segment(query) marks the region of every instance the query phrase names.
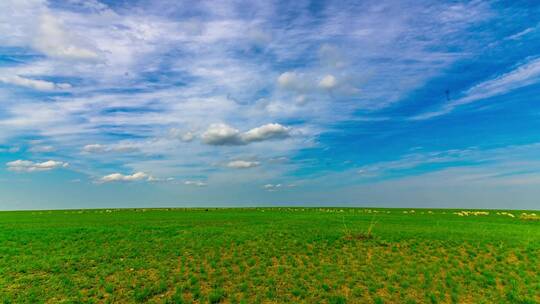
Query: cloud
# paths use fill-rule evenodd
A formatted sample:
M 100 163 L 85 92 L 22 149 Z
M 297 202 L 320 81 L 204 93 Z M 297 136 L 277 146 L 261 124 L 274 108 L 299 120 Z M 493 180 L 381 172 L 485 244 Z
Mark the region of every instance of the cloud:
M 290 136 L 290 128 L 281 125 L 277 123 L 270 123 L 250 130 L 242 134 L 243 141 L 248 143 L 261 141 L 273 139 L 281 139 L 286 138 Z
M 461 57 L 457 52 L 470 52 L 468 48 L 448 41 L 446 32 L 463 33 L 459 28 L 440 23 L 435 12 L 444 11 L 445 5 L 424 6 L 412 4 L 380 7 L 370 4 L 344 9 L 341 3 L 327 3 L 316 16 L 299 7 L 297 11 L 285 11 L 266 2 L 239 10 L 237 5 L 227 2 L 217 8 L 195 3 L 194 12 L 187 20 L 182 5 L 158 2 L 146 7 L 144 0 L 126 8 L 79 0 L 60 5 L 55 2 L 35 0 L 0 0 L 0 10 L 17 14 L 0 14 L 0 42 L 12 63 L 2 67 L 0 76 L 20 75 L 28 79 L 71 83 L 75 87 L 67 94 L 57 94 L 56 88 L 38 96 L 9 87 L 1 92 L 0 137 L 16 141 L 34 135 L 52 139 L 60 154 L 79 159 L 91 176 L 101 177 L 100 168 L 107 166 L 115 173 L 125 166 L 134 172 L 151 172 L 160 176 L 198 176 L 203 172 L 225 171 L 231 176 L 246 175 L 263 170 L 216 170 L 208 165 L 235 158 L 240 155 L 259 155 L 265 159 L 281 156 L 294 157 L 294 153 L 313 145 L 317 136 L 350 119 L 369 102 L 376 107 L 384 107 L 415 89 Z M 364 90 L 366 95 L 362 100 L 342 97 L 341 90 L 349 83 Z M 294 130 L 308 130 L 276 145 L 264 141 L 289 137 L 293 133 L 287 127 L 267 122 L 294 122 Z M 135 151 L 138 147 L 145 155 L 91 157 L 83 153 L 110 153 L 118 151 Z M 239 153 L 223 155 L 226 151 L 215 151 L 214 145 L 233 145 Z M 119 148 L 116 143 L 121 138 L 134 142 Z M 262 97 L 273 103 L 266 107 L 256 102 Z M 419 25 L 431 29 L 416 37 Z M 290 165 L 285 169 L 265 174 L 280 175 L 294 166 Z M 230 124 L 207 128 L 213 122 L 226 122 Z M 173 141 L 166 133 L 177 127 Z M 420 24 L 409 16 L 425 16 Z M 292 23 L 282 23 L 292 16 L 300 16 Z M 180 147 L 179 141 L 194 142 Z M 261 13 L 251 14 L 256 5 Z M 465 22 L 477 20 L 474 15 Z M 399 41 L 400 49 L 392 48 Z M 331 94 L 324 92 L 334 86 Z M 344 102 L 332 102 L 340 97 Z M 442 52 L 451 48 L 452 54 Z M 363 52 L 349 52 L 359 48 Z
M 40 153 L 52 152 L 56 151 L 56 148 L 54 146 L 48 145 L 36 145 L 38 146 L 33 146 L 28 149 L 29 152 Z
M 18 146 L 13 146 L 11 147 L 0 147 L 0 153 L 15 153 L 21 150 L 20 149 Z
M 289 184 L 283 184 L 277 183 L 279 184 L 266 184 L 262 187 L 266 190 L 270 192 L 273 192 L 283 188 L 293 188 L 297 186 L 297 185 L 293 183 Z
M 518 66 L 511 71 L 480 83 L 472 87 L 465 91 L 463 97 L 445 104 L 441 109 L 434 111 L 425 113 L 412 117 L 413 120 L 423 120 L 447 114 L 453 111 L 456 107 L 504 94 L 523 87 L 536 83 L 540 81 L 540 58 L 536 58 Z
M 336 78 L 332 75 L 327 75 L 323 77 L 318 84 L 320 88 L 322 88 L 328 90 L 335 88 L 337 86 L 337 82 Z
M 71 88 L 71 85 L 67 83 L 57 83 L 41 80 L 32 79 L 19 76 L 15 75 L 16 76 L 8 76 L 0 77 L 0 82 L 14 85 L 21 86 L 37 90 L 46 91 L 61 90 L 65 90 Z
M 170 137 L 178 139 L 184 142 L 190 142 L 194 140 L 196 136 L 194 132 L 188 131 L 187 132 L 176 128 L 173 128 L 169 130 L 169 133 Z
M 109 151 L 107 150 L 109 149 L 105 146 L 100 144 L 87 144 L 89 145 L 85 145 L 82 149 L 83 152 L 90 153 L 101 153 Z
M 297 90 L 302 88 L 303 84 L 298 73 L 290 71 L 288 71 L 279 75 L 277 79 L 278 85 L 282 87 L 282 88 L 291 89 Z
M 266 190 L 271 192 L 274 191 L 275 191 L 279 189 L 284 185 L 281 184 L 266 184 L 262 187 Z
M 504 39 L 507 40 L 517 40 L 528 34 L 537 30 L 539 26 L 537 26 L 533 27 L 527 28 L 521 31 L 506 38 Z
M 528 178 L 534 176 L 529 183 L 537 183 L 540 170 L 540 162 L 536 159 L 540 148 L 540 143 L 531 143 L 533 144 L 509 146 L 489 149 L 470 148 L 407 154 L 395 160 L 379 162 L 363 166 L 357 171 L 363 181 L 379 183 L 391 180 L 400 180 L 421 179 L 431 186 L 448 186 L 451 181 L 470 186 L 472 182 L 490 182 L 503 184 L 508 182 L 514 184 L 518 181 L 527 183 Z M 452 179 L 444 180 L 431 180 L 425 176 L 432 176 L 440 174 L 436 172 L 454 172 Z
M 225 124 L 212 124 L 202 135 L 203 142 L 210 145 L 245 145 L 251 143 L 274 139 L 282 139 L 290 136 L 290 128 L 281 125 L 277 123 L 272 123 L 251 129 L 246 132 L 242 133 L 237 129 Z
M 201 137 L 204 143 L 211 145 L 241 145 L 245 144 L 241 139 L 239 130 L 236 129 L 226 124 L 219 123 L 221 124 L 214 124 L 210 125 L 208 129 L 203 133 Z
M 202 181 L 197 181 L 187 180 L 183 182 L 185 183 L 183 184 L 190 186 L 203 187 L 207 186 L 207 183 Z
M 94 51 L 85 47 L 81 44 L 82 39 L 65 30 L 58 18 L 46 13 L 39 18 L 38 33 L 34 38 L 33 45 L 36 49 L 44 53 L 49 56 L 70 59 L 82 59 L 86 60 L 91 59 L 93 60 L 98 58 L 98 54 Z
M 462 162 L 465 161 L 471 161 L 478 157 L 478 151 L 472 148 L 471 149 L 436 151 L 421 153 L 417 153 L 407 154 L 396 160 L 380 162 L 363 166 L 357 171 L 362 177 L 368 178 L 380 176 L 389 173 L 403 171 L 416 168 L 427 165 Z
M 300 93 L 312 92 L 316 91 L 317 87 L 324 90 L 329 90 L 338 86 L 338 82 L 335 76 L 328 74 L 323 77 L 317 82 L 316 76 L 312 73 L 307 74 L 303 73 L 301 74 L 297 72 L 293 71 L 288 71 L 279 75 L 277 79 L 277 83 L 281 88 L 294 91 Z
M 8 170 L 12 171 L 23 172 L 47 171 L 59 168 L 65 168 L 69 166 L 69 163 L 51 160 L 39 163 L 40 162 L 36 162 L 25 160 L 17 160 L 16 161 L 8 162 L 7 164 Z
M 120 173 L 115 173 L 107 175 L 102 177 L 99 181 L 103 183 L 112 182 L 122 182 L 143 181 L 153 181 L 153 177 L 152 177 L 147 174 L 143 172 L 137 172 L 130 175 L 124 175 Z
M 231 161 L 227 163 L 227 167 L 231 168 L 240 169 L 244 169 L 256 167 L 260 165 L 260 162 L 254 161 L 234 160 L 236 161 Z
M 163 178 L 159 178 L 151 176 L 149 176 L 147 180 L 149 182 L 173 182 L 175 179 L 173 177 Z
M 140 151 L 139 147 L 131 143 L 121 143 L 113 145 L 112 144 L 109 148 L 110 152 L 127 153 L 132 153 Z
M 92 154 L 105 153 L 131 153 L 140 151 L 138 147 L 130 143 L 121 143 L 119 144 L 111 145 L 93 144 L 89 144 L 84 146 L 81 150 L 86 153 Z

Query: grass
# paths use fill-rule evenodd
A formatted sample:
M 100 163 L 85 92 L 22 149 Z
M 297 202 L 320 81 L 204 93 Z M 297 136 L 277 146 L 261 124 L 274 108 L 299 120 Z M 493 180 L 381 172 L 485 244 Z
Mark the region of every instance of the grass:
M 530 211 L 495 211 L 481 212 L 454 210 L 351 209 L 303 208 L 258 208 L 254 209 L 161 209 L 0 212 L 0 302 L 5 303 L 540 303 L 540 223 Z

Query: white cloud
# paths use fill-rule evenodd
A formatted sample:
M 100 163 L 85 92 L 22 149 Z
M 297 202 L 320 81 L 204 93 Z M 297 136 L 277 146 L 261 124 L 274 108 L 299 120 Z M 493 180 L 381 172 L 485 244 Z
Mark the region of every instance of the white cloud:
M 297 185 L 293 183 L 287 184 L 283 184 L 280 183 L 276 184 L 267 184 L 263 185 L 263 188 L 268 191 L 271 192 L 272 192 L 285 188 L 293 188 L 297 186 Z
M 179 139 L 180 140 L 184 142 L 191 142 L 196 137 L 195 133 L 194 133 L 190 131 L 183 131 L 179 129 L 173 128 L 169 130 L 169 135 L 173 138 Z
M 245 145 L 251 143 L 274 139 L 282 139 L 290 136 L 290 128 L 281 125 L 276 123 L 271 123 L 255 128 L 251 129 L 246 132 L 242 133 L 237 129 L 225 124 L 212 124 L 202 135 L 202 139 L 204 143 L 212 145 Z
M 58 18 L 46 13 L 39 18 L 38 33 L 34 38 L 33 45 L 36 49 L 52 57 L 57 57 L 71 59 L 98 59 L 98 54 L 94 51 L 85 47 L 81 44 L 82 39 L 65 30 Z
M 277 123 L 270 123 L 250 130 L 241 135 L 244 142 L 255 142 L 267 140 L 272 139 L 282 139 L 290 136 L 290 128 L 281 125 Z
M 138 146 L 132 143 L 120 143 L 118 144 L 117 144 L 109 146 L 109 150 L 112 152 L 125 153 L 132 153 L 137 152 L 140 150 Z
M 266 184 L 262 187 L 268 191 L 275 191 L 283 186 L 281 185 L 283 184 Z
M 112 145 L 93 144 L 89 144 L 84 146 L 81 150 L 86 153 L 95 153 L 93 154 L 102 153 L 107 153 L 111 152 L 116 153 L 129 153 L 138 152 L 139 148 L 133 144 L 131 143 L 121 143 Z
M 172 177 L 165 178 L 161 178 L 150 176 L 149 176 L 147 180 L 149 182 L 173 182 L 175 179 Z
M 152 177 L 147 174 L 143 172 L 137 172 L 130 175 L 124 175 L 120 173 L 115 173 L 107 175 L 102 177 L 99 181 L 104 183 L 111 182 L 122 182 L 141 181 L 145 180 L 148 181 L 152 181 L 154 177 Z
M 36 162 L 25 160 L 15 160 L 17 161 L 8 162 L 7 164 L 8 170 L 20 172 L 24 172 L 45 171 L 52 170 L 58 168 L 66 168 L 69 164 L 65 162 L 51 160 L 39 163 L 40 162 Z
M 207 186 L 207 183 L 202 181 L 197 181 L 188 180 L 184 181 L 184 184 L 187 185 L 192 186 L 203 187 Z
M 87 144 L 89 145 L 85 145 L 82 149 L 83 152 L 90 153 L 100 153 L 107 152 L 108 150 L 106 146 L 99 144 Z
M 28 149 L 28 151 L 36 153 L 41 153 L 52 152 L 56 151 L 56 148 L 54 146 L 48 145 L 36 145 L 38 146 L 33 146 Z
M 278 86 L 282 88 L 293 91 L 302 94 L 310 92 L 314 93 L 317 89 L 317 87 L 324 90 L 329 90 L 338 86 L 338 82 L 335 76 L 328 74 L 322 77 L 318 82 L 314 72 L 308 73 L 300 73 L 292 71 L 288 71 L 279 75 L 277 79 Z
M 357 171 L 360 176 L 367 178 L 378 176 L 380 176 L 386 173 L 411 169 L 432 164 L 457 162 L 462 161 L 472 161 L 476 157 L 478 157 L 478 151 L 472 148 L 470 149 L 457 150 L 435 151 L 431 152 L 407 154 L 396 160 L 380 162 L 363 166 Z
M 311 94 L 320 94 L 320 90 L 331 90 L 340 87 L 341 89 L 338 93 L 345 95 L 357 94 L 359 90 L 352 84 L 340 84 L 337 78 L 331 74 L 326 74 L 320 78 L 319 70 L 310 70 L 302 73 L 291 71 L 285 72 L 279 75 L 277 82 L 279 87 L 296 93 L 300 95 Z M 348 80 L 352 82 L 352 79 Z
M 537 58 L 519 66 L 513 70 L 490 80 L 478 84 L 466 91 L 466 96 L 452 104 L 457 105 L 473 102 L 477 100 L 486 98 L 505 93 L 515 89 L 520 88 L 535 83 L 540 80 L 540 58 Z
M 504 39 L 507 40 L 517 40 L 528 34 L 537 30 L 539 26 L 535 26 L 537 27 L 533 27 L 527 28 L 521 31 L 506 38 Z
M 489 80 L 480 83 L 470 88 L 465 92 L 463 97 L 445 104 L 441 109 L 434 111 L 425 113 L 412 117 L 413 120 L 423 120 L 450 113 L 457 107 L 461 105 L 468 104 L 481 100 L 501 95 L 526 86 L 536 83 L 540 81 L 540 58 L 536 58 L 518 66 L 513 70 Z
M 332 75 L 325 75 L 320 81 L 318 85 L 321 88 L 329 90 L 334 88 L 337 86 L 337 82 L 336 78 Z
M 239 145 L 246 144 L 240 139 L 240 131 L 226 124 L 219 123 L 221 124 L 214 124 L 210 125 L 208 129 L 202 134 L 202 139 L 204 143 L 211 145 Z
M 0 82 L 20 86 L 31 88 L 37 90 L 46 91 L 59 90 L 63 90 L 71 88 L 71 85 L 67 83 L 57 83 L 41 80 L 32 79 L 19 76 L 15 75 L 16 76 L 0 76 Z
M 297 89 L 301 86 L 300 82 L 300 76 L 295 72 L 288 71 L 279 75 L 277 81 L 280 86 L 284 88 L 291 89 Z
M 231 161 L 227 163 L 227 167 L 231 168 L 240 169 L 244 169 L 256 167 L 260 165 L 260 162 L 255 161 L 235 160 L 236 161 Z

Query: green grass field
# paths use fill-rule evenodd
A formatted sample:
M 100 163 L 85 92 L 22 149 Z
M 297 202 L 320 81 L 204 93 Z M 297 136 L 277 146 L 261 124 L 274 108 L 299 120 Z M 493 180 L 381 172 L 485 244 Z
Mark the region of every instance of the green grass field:
M 455 210 L 273 208 L 250 209 L 160 209 L 0 212 L 0 300 L 4 303 L 374 303 L 540 303 L 540 222 L 536 216 L 517 211 L 506 212 L 490 210 L 488 214 L 466 214 Z

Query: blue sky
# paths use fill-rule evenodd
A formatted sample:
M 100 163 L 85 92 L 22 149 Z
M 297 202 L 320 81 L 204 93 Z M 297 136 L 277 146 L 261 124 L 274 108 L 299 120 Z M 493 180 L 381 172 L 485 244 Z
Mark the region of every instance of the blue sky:
M 346 206 L 509 208 L 540 209 L 540 178 L 540 5 L 534 1 L 205 1 L 77 1 L 7 0 L 0 2 L 0 209 L 27 209 L 168 206 L 341 205 Z

